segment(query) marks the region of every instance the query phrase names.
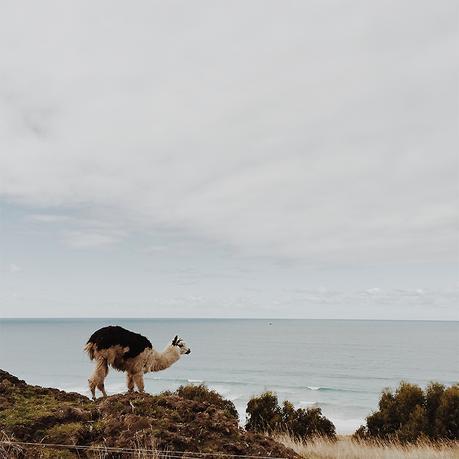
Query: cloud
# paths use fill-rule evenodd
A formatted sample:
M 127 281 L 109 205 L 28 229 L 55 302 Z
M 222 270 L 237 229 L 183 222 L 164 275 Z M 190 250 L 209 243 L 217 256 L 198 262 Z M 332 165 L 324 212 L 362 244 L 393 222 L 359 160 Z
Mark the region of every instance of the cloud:
M 107 11 L 103 3 L 79 2 L 57 8 L 54 3 L 31 4 L 27 16 L 19 4 L 10 3 L 0 18 L 0 49 L 3 55 L 0 70 L 0 139 L 0 197 L 34 207 L 77 210 L 84 219 L 85 208 L 102 215 L 108 229 L 68 228 L 62 238 L 74 248 L 113 245 L 137 231 L 171 230 L 232 247 L 243 254 L 309 260 L 315 263 L 340 263 L 454 260 L 457 246 L 458 111 L 456 2 L 397 2 L 357 5 L 328 2 L 319 6 L 305 3 L 254 2 L 243 6 L 236 2 L 218 8 L 206 2 L 187 4 L 141 2 L 133 9 L 114 2 Z M 35 221 L 64 221 L 67 216 L 36 213 Z
M 382 291 L 381 289 L 377 287 L 372 287 L 374 288 L 366 289 L 364 293 L 365 293 L 369 295 L 377 295 L 381 293 Z
M 459 315 L 451 306 L 459 301 L 459 288 L 454 287 L 450 288 L 421 290 L 417 289 L 402 289 L 390 288 L 384 289 L 376 288 L 360 290 L 324 289 L 306 289 L 288 292 L 276 299 L 279 305 L 290 305 L 289 310 L 298 312 L 314 310 L 314 306 L 323 306 L 321 313 L 326 316 L 330 308 L 335 308 L 332 315 L 337 313 L 343 317 L 354 314 L 358 311 L 357 316 L 385 318 L 395 317 L 400 318 L 426 318 L 422 315 L 427 313 L 430 319 L 441 317 L 441 313 L 445 311 L 449 314 L 450 319 L 457 319 Z
M 154 253 L 163 252 L 167 250 L 168 249 L 167 246 L 163 245 L 153 245 L 145 248 L 145 252 L 149 254 Z
M 112 220 L 92 218 L 89 216 L 84 217 L 79 214 L 68 215 L 58 214 L 42 213 L 40 214 L 32 214 L 26 215 L 25 219 L 41 225 L 46 225 L 46 231 L 49 231 L 51 225 L 57 231 L 58 237 L 62 241 L 67 245 L 73 248 L 86 248 L 107 246 L 119 243 L 127 237 L 126 231 L 118 224 Z
M 11 263 L 8 268 L 9 272 L 13 274 L 21 271 L 21 267 L 18 266 L 18 265 Z
M 16 274 L 22 271 L 22 268 L 18 265 L 14 263 L 9 263 L 11 264 L 0 264 L 0 273 L 3 272 L 11 274 Z
M 99 231 L 87 230 L 85 231 L 68 231 L 64 233 L 63 238 L 68 245 L 74 248 L 85 248 L 100 247 L 114 244 L 123 240 L 125 236 L 121 231 L 104 231 L 106 232 Z
M 56 223 L 67 222 L 73 219 L 67 215 L 45 214 L 33 214 L 28 216 L 29 220 L 37 222 L 46 223 Z

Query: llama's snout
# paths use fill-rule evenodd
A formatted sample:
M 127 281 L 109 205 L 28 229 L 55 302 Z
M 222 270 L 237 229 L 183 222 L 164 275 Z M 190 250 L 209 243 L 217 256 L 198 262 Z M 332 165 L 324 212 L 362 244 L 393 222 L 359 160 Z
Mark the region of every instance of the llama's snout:
M 187 355 L 191 353 L 191 349 L 189 349 L 184 353 Z

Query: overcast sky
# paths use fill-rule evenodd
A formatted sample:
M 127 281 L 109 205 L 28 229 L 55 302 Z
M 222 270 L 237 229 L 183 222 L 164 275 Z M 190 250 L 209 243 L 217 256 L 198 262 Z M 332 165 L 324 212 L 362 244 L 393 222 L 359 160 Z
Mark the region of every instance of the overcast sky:
M 286 317 L 424 319 L 459 319 L 458 164 L 458 5 L 457 1 L 264 1 L 78 1 L 2 2 L 0 9 L 0 308 L 1 316 Z

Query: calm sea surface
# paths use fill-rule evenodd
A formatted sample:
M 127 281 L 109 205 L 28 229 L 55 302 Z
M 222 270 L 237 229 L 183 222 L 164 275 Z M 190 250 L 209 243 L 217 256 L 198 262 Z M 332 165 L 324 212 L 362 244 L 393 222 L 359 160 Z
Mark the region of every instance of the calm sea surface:
M 161 349 L 177 334 L 183 337 L 193 351 L 164 372 L 145 374 L 146 390 L 152 393 L 175 388 L 182 384 L 203 382 L 234 402 L 244 420 L 246 402 L 252 396 L 266 390 L 275 391 L 281 400 L 286 399 L 301 407 L 318 406 L 335 424 L 339 433 L 351 433 L 376 406 L 380 392 L 385 387 L 395 387 L 402 379 L 425 386 L 432 379 L 449 385 L 459 380 L 459 322 L 372 321 L 307 320 L 123 319 L 2 319 L 0 323 L 0 367 L 32 384 L 55 387 L 88 395 L 87 380 L 94 366 L 81 349 L 92 332 L 103 326 L 117 324 L 147 336 L 156 348 Z M 109 394 L 125 390 L 124 375 L 111 370 L 105 383 Z

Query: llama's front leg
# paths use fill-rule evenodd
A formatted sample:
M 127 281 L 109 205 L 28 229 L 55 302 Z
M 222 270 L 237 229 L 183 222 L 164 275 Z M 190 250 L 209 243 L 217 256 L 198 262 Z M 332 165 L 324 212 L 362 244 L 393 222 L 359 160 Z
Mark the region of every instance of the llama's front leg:
M 128 392 L 131 393 L 134 391 L 134 378 L 132 374 L 128 372 L 127 375 L 127 382 Z
M 137 373 L 133 375 L 133 379 L 135 384 L 137 387 L 139 392 L 144 392 L 144 386 L 143 373 Z
M 102 392 L 103 396 L 103 397 L 107 397 L 108 396 L 105 390 L 104 381 L 100 382 L 97 386 L 98 390 Z

